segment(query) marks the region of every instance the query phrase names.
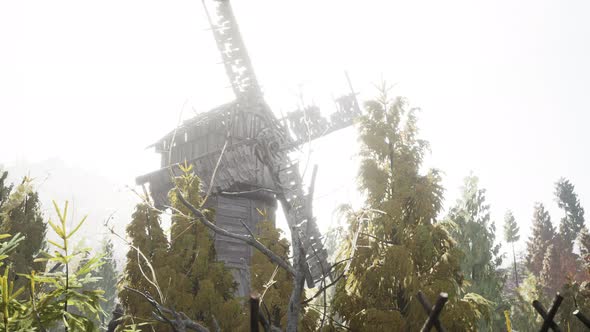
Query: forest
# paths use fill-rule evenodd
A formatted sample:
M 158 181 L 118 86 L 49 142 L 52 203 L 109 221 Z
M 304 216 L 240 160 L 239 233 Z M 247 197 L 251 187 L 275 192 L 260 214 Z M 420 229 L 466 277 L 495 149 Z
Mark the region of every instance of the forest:
M 446 302 L 430 327 L 456 331 L 537 331 L 542 328 L 567 331 L 587 331 L 584 321 L 590 314 L 590 241 L 583 208 L 573 184 L 564 177 L 546 185 L 554 187 L 554 202 L 539 202 L 531 207 L 530 238 L 522 239 L 517 221 L 509 210 L 501 221 L 492 221 L 485 191 L 472 173 L 464 179 L 461 196 L 447 213 L 441 214 L 444 189 L 441 185 L 440 170 L 422 168 L 423 159 L 429 150 L 429 143 L 420 138 L 417 111 L 403 97 L 390 97 L 383 91 L 377 98 L 366 102 L 356 124 L 361 145 L 358 185 L 364 201 L 361 209 L 343 205 L 339 213 L 347 226 L 330 231 L 325 242 L 333 262 L 330 280 L 326 277 L 312 288 L 305 289 L 295 250 L 302 250 L 301 245 L 293 245 L 265 211 L 259 210 L 262 221 L 247 236 L 233 235 L 254 248 L 248 280 L 259 311 L 256 327 L 266 331 L 369 331 L 384 330 L 419 331 L 430 317 L 421 302 L 435 302 L 440 293 L 446 294 Z M 123 235 L 113 232 L 104 239 L 102 250 L 82 248 L 68 241 L 84 224 L 85 218 L 69 223 L 68 203 L 54 202 L 54 212 L 48 216 L 42 213 L 35 181 L 27 176 L 17 183 L 8 183 L 6 170 L 0 178 L 0 220 L 2 273 L 0 279 L 2 328 L 7 331 L 247 331 L 251 329 L 251 300 L 236 296 L 236 284 L 229 268 L 216 258 L 215 235 L 227 231 L 215 225 L 215 211 L 203 207 L 207 198 L 197 170 L 185 163 L 168 195 L 171 206 L 165 210 L 156 208 L 147 195 L 138 203 Z M 128 248 L 125 266 L 116 267 L 111 244 L 114 240 L 124 240 Z M 172 216 L 171 230 L 163 229 L 160 218 L 168 212 Z M 539 303 L 552 318 L 547 324 L 532 302 Z M 555 204 L 562 214 L 551 216 L 545 204 Z M 557 293 L 561 296 L 556 312 L 549 310 Z M 524 242 L 527 250 L 517 256 L 514 246 Z M 501 255 L 501 242 L 508 246 L 511 255 Z

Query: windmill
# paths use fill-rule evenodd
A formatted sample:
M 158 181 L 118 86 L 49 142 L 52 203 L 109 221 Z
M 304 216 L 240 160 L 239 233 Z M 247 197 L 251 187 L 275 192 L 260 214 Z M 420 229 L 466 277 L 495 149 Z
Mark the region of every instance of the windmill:
M 161 156 L 161 169 L 136 178 L 137 185 L 149 184 L 149 190 L 156 206 L 162 208 L 167 206 L 167 192 L 174 187 L 170 177 L 170 171 L 177 172 L 179 164 L 186 162 L 192 164 L 210 194 L 206 206 L 215 210 L 217 225 L 235 233 L 247 235 L 263 217 L 258 211 L 265 210 L 273 218 L 277 205 L 277 197 L 281 198 L 290 230 L 296 233 L 304 251 L 308 267 L 306 275 L 307 285 L 312 288 L 316 282 L 330 275 L 327 253 L 322 244 L 322 238 L 312 214 L 311 193 L 304 190 L 298 162 L 289 158 L 289 152 L 302 144 L 348 126 L 360 112 L 354 91 L 335 100 L 337 109 L 329 121 L 321 116 L 318 108 L 313 106 L 291 112 L 283 119 L 277 119 L 264 99 L 262 91 L 256 77 L 229 0 L 214 0 L 215 8 L 212 13 L 206 12 L 227 75 L 235 96 L 235 100 L 187 120 L 152 145 Z M 242 242 L 218 235 L 215 240 L 217 256 L 231 268 L 235 280 L 239 283 L 238 295 L 243 296 L 249 294 L 249 264 L 253 249 Z

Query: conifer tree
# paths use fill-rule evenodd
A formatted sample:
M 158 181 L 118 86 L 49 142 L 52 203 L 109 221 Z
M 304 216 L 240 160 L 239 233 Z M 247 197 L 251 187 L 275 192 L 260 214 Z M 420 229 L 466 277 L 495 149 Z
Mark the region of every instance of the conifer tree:
M 543 268 L 541 272 L 540 278 L 540 282 L 543 288 L 545 295 L 550 296 L 558 291 L 565 282 L 565 275 L 561 269 L 561 255 L 559 251 L 559 246 L 556 244 L 550 244 L 547 248 L 543 262 Z
M 3 206 L 8 200 L 8 198 L 12 190 L 13 186 L 12 184 L 7 184 L 7 180 L 8 172 L 6 171 L 0 171 L 0 210 L 1 212 Z M 2 219 L 3 217 L 0 213 L 0 224 L 2 223 Z
M 532 274 L 538 278 L 543 270 L 544 259 L 547 248 L 552 242 L 555 236 L 555 230 L 551 222 L 551 219 L 548 212 L 542 203 L 535 203 L 532 224 L 532 233 L 527 244 L 527 254 L 526 259 L 527 263 L 527 267 Z
M 502 260 L 500 253 L 500 244 L 496 244 L 496 228 L 490 217 L 490 207 L 486 202 L 485 189 L 479 188 L 479 179 L 472 175 L 466 178 L 462 190 L 462 196 L 451 210 L 448 217 L 450 234 L 457 243 L 458 249 L 462 251 L 464 255 L 461 261 L 461 269 L 470 286 L 466 287 L 468 291 L 479 294 L 495 303 L 496 308 L 503 306 L 501 293 L 504 283 L 504 276 L 499 270 Z M 494 310 L 493 324 L 500 327 L 504 321 L 502 310 Z M 485 324 L 480 324 L 479 329 L 485 329 Z
M 175 188 L 169 192 L 169 199 L 173 210 L 170 248 L 166 261 L 162 281 L 165 285 L 168 304 L 176 310 L 183 312 L 192 319 L 203 322 L 207 326 L 215 326 L 215 320 L 219 324 L 222 330 L 227 331 L 235 330 L 246 319 L 240 301 L 234 297 L 236 284 L 229 269 L 225 267 L 224 263 L 216 260 L 216 256 L 213 235 L 205 225 L 192 219 L 190 212 L 178 199 L 176 190 L 180 190 L 185 198 L 194 206 L 198 207 L 202 206 L 201 187 L 200 179 L 194 174 L 191 166 L 182 167 L 183 174 L 175 178 Z M 213 220 L 214 215 L 212 211 L 203 209 L 203 213 L 207 216 L 209 220 Z
M 504 238 L 506 242 L 512 245 L 513 257 L 514 272 L 516 287 L 519 287 L 518 273 L 517 269 L 515 249 L 514 248 L 514 243 L 518 241 L 520 238 L 519 232 L 519 228 L 511 211 L 507 211 L 505 215 L 504 234 Z
M 576 193 L 575 193 L 573 184 L 568 180 L 562 178 L 555 184 L 555 194 L 558 206 L 564 211 L 564 215 L 561 219 L 559 231 L 567 248 L 572 247 L 575 240 L 584 226 L 584 210 Z
M 157 298 L 161 300 L 158 296 L 161 292 L 149 280 L 156 282 L 161 287 L 162 276 L 165 257 L 168 249 L 168 242 L 160 223 L 160 213 L 144 203 L 137 205 L 131 221 L 125 229 L 131 245 L 127 254 L 127 259 L 122 280 L 122 285 L 152 294 Z M 119 299 L 125 310 L 126 315 L 130 318 L 125 323 L 152 321 L 152 307 L 142 296 L 123 289 L 119 294 Z M 156 281 L 152 280 L 151 270 L 146 260 L 152 265 L 156 275 Z M 156 329 L 165 330 L 164 325 L 158 325 Z
M 105 237 L 102 244 L 102 251 L 104 264 L 99 267 L 96 273 L 101 279 L 93 286 L 97 289 L 105 290 L 103 296 L 105 300 L 101 305 L 104 314 L 101 318 L 100 325 L 105 326 L 109 321 L 113 311 L 115 308 L 117 293 L 117 286 L 118 278 L 116 261 L 114 257 L 113 244 L 111 240 Z
M 5 180 L 8 173 L 4 172 L 0 179 L 0 233 L 15 235 L 19 233 L 24 236 L 24 245 L 18 246 L 6 262 L 11 265 L 10 274 L 10 279 L 15 281 L 15 287 L 20 287 L 29 284 L 27 280 L 19 276 L 19 274 L 28 274 L 31 270 L 43 271 L 45 267 L 45 263 L 35 263 L 34 260 L 37 256 L 45 247 L 45 237 L 47 229 L 47 225 L 43 218 L 38 194 L 33 187 L 32 179 L 24 177 L 21 183 L 15 187 L 11 185 L 6 187 Z
M 269 322 L 273 327 L 284 328 L 287 324 L 287 309 L 293 286 L 293 278 L 289 273 L 271 262 L 266 255 L 255 249 L 252 256 L 250 267 L 251 289 L 253 293 L 260 293 L 261 297 L 261 306 L 263 306 L 265 317 L 269 316 Z M 273 222 L 269 220 L 266 211 L 258 211 L 264 219 L 257 224 L 257 239 L 266 247 L 287 261 L 289 259 L 290 245 L 286 238 L 282 237 L 282 231 L 276 228 Z M 318 318 L 318 313 L 307 308 L 303 308 L 299 325 L 299 329 L 303 331 L 314 331 L 318 330 L 317 324 Z M 244 325 L 242 330 L 246 330 L 250 327 Z
M 263 296 L 262 300 L 270 314 L 270 323 L 275 326 L 280 327 L 286 326 L 287 312 L 287 307 L 292 289 L 292 277 L 283 269 L 275 265 L 269 261 L 268 257 L 257 250 L 255 250 L 252 257 L 250 269 L 251 283 L 251 289 L 255 292 L 260 292 Z M 273 252 L 287 260 L 289 252 L 289 244 L 287 240 L 281 237 L 281 232 L 274 226 L 272 221 L 266 219 L 266 215 L 265 211 L 261 211 L 265 219 L 257 224 L 258 235 L 257 239 Z
M 590 277 L 590 234 L 585 226 L 580 233 L 578 240 L 580 251 L 580 255 L 586 274 L 586 278 Z
M 359 182 L 366 198 L 363 210 L 349 212 L 350 227 L 343 242 L 345 258 L 355 250 L 354 256 L 349 265 L 345 265 L 346 276 L 337 283 L 332 307 L 338 317 L 353 331 L 418 331 L 426 316 L 415 295 L 421 289 L 432 301 L 439 292 L 449 292 L 449 299 L 441 318 L 447 330 L 473 330 L 482 315 L 487 315 L 488 302 L 479 295 L 469 294 L 462 298 L 460 288 L 464 286 L 461 274 L 460 262 L 461 254 L 445 229 L 434 221 L 441 209 L 443 189 L 440 184 L 440 175 L 435 169 L 421 175 L 420 168 L 428 146 L 427 142 L 418 138 L 416 109 L 409 109 L 405 99 L 399 98 L 391 102 L 384 93 L 378 100 L 366 103 L 367 114 L 360 120 L 360 138 L 362 145 Z

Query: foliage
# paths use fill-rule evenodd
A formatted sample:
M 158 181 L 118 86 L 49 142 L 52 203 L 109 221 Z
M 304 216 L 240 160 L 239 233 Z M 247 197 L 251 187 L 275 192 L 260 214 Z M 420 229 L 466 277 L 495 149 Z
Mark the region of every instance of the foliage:
M 507 211 L 505 215 L 504 232 L 504 238 L 506 242 L 511 244 L 512 246 L 513 257 L 514 275 L 516 286 L 517 287 L 519 286 L 517 264 L 516 259 L 516 255 L 514 247 L 514 243 L 518 241 L 520 238 L 519 232 L 519 228 L 517 224 L 514 216 L 511 211 Z
M 236 286 L 231 273 L 224 263 L 216 260 L 213 236 L 203 224 L 196 222 L 191 218 L 188 209 L 180 202 L 174 189 L 170 192 L 169 197 L 172 209 L 172 217 L 171 240 L 167 239 L 160 225 L 158 213 L 146 204 L 139 204 L 127 231 L 132 247 L 127 255 L 128 260 L 124 272 L 123 285 L 141 291 L 160 295 L 155 298 L 163 305 L 185 314 L 192 319 L 203 323 L 207 326 L 214 326 L 217 322 L 223 330 L 234 330 L 242 324 L 246 318 L 240 301 L 233 296 Z M 192 172 L 192 166 L 182 167 L 183 174 L 174 179 L 176 188 L 181 191 L 188 201 L 195 206 L 201 206 L 203 202 L 199 178 Z M 125 289 L 119 296 L 129 317 L 136 321 L 151 321 L 152 307 L 144 298 Z M 214 213 L 203 208 L 204 213 L 211 221 Z M 158 324 L 157 330 L 165 330 L 164 325 Z
M 47 226 L 42 216 L 38 193 L 34 190 L 32 178 L 24 177 L 21 183 L 15 187 L 12 185 L 8 186 L 4 183 L 8 172 L 4 172 L 0 178 L 0 233 L 9 234 L 21 234 L 27 244 L 16 248 L 11 254 L 7 261 L 11 266 L 9 274 L 9 279 L 15 281 L 15 287 L 19 288 L 28 284 L 27 278 L 19 277 L 19 274 L 27 274 L 32 270 L 41 271 L 45 269 L 45 263 L 37 263 L 33 262 L 34 259 L 45 246 L 45 238 Z
M 570 279 L 568 279 L 559 292 L 564 298 L 556 319 L 561 327 L 565 330 L 568 330 L 572 332 L 580 332 L 589 330 L 571 313 L 575 310 L 578 309 L 586 315 L 590 314 L 590 282 L 584 282 L 580 283 Z
M 555 184 L 555 193 L 557 204 L 564 212 L 564 216 L 561 218 L 559 231 L 563 238 L 567 247 L 573 246 L 574 241 L 584 226 L 584 210 L 581 206 L 580 201 L 575 193 L 573 184 L 568 180 L 562 178 Z
M 282 327 L 286 326 L 286 317 L 287 307 L 292 289 L 292 278 L 286 271 L 271 263 L 265 255 L 256 250 L 253 255 L 250 268 L 251 284 L 251 288 L 253 292 L 260 292 L 262 297 L 261 302 L 261 307 L 267 308 L 269 314 L 271 319 L 271 324 L 278 327 Z M 257 227 L 258 233 L 257 239 L 274 253 L 288 260 L 289 248 L 289 244 L 287 240 L 281 236 L 280 230 L 276 229 L 272 221 L 267 219 L 267 215 L 265 211 L 260 211 L 264 220 L 258 223 Z
M 36 261 L 50 262 L 62 267 L 64 271 L 55 268 L 48 272 L 37 273 L 31 270 L 29 275 L 20 275 L 29 279 L 29 285 L 18 288 L 14 288 L 14 282 L 10 281 L 9 274 L 10 266 L 1 265 L 4 274 L 0 278 L 0 304 L 3 326 L 6 331 L 29 331 L 49 328 L 63 325 L 66 331 L 92 331 L 97 329 L 92 320 L 97 318 L 101 311 L 99 303 L 102 299 L 103 290 L 83 290 L 84 285 L 97 281 L 93 273 L 101 265 L 101 256 L 95 256 L 90 259 L 74 273 L 70 273 L 70 263 L 77 256 L 85 254 L 89 250 L 70 250 L 69 240 L 80 228 L 86 219 L 84 217 L 72 231 L 68 230 L 66 226 L 68 207 L 67 201 L 63 210 L 53 203 L 60 222 L 54 223 L 49 219 L 49 223 L 61 242 L 48 241 L 56 248 L 53 254 L 43 252 L 43 258 L 37 258 Z M 11 240 L 0 245 L 0 259 L 4 260 L 9 257 L 23 238 L 17 234 Z M 29 300 L 20 300 L 18 294 L 29 294 Z M 11 235 L 4 235 L 0 238 L 5 238 Z
M 538 331 L 538 326 L 543 323 L 531 303 L 535 300 L 539 300 L 546 303 L 546 298 L 544 298 L 540 283 L 539 284 L 538 278 L 531 274 L 524 279 L 517 291 L 516 296 L 512 301 L 511 310 L 511 319 L 514 331 L 525 332 L 534 332 Z
M 183 173 L 175 179 L 175 189 L 171 190 L 169 195 L 170 203 L 173 209 L 170 247 L 163 281 L 171 284 L 166 289 L 166 296 L 170 305 L 176 310 L 183 312 L 191 318 L 203 322 L 207 326 L 215 326 L 214 319 L 218 322 L 222 330 L 233 330 L 241 324 L 247 317 L 242 312 L 242 306 L 239 300 L 234 297 L 236 284 L 229 269 L 225 267 L 224 263 L 216 260 L 216 256 L 213 236 L 205 225 L 192 219 L 189 210 L 178 200 L 176 190 L 180 190 L 185 198 L 194 206 L 201 207 L 203 202 L 200 179 L 192 172 L 192 165 L 182 168 Z M 214 212 L 203 208 L 203 212 L 209 220 L 213 220 Z
M 565 280 L 564 273 L 561 269 L 561 262 L 562 254 L 559 250 L 557 244 L 550 244 L 547 249 L 543 263 L 543 269 L 540 275 L 540 281 L 543 286 L 544 294 L 549 295 L 554 294 L 561 286 Z
M 127 254 L 127 259 L 121 283 L 125 286 L 155 294 L 160 293 L 153 283 L 151 271 L 153 267 L 156 274 L 155 282 L 159 281 L 162 274 L 168 247 L 168 241 L 160 224 L 160 213 L 143 202 L 137 205 L 131 221 L 126 227 L 127 235 L 130 240 L 130 249 Z M 152 306 L 139 295 L 126 290 L 121 290 L 118 295 L 120 301 L 129 317 L 125 322 L 131 324 L 136 320 L 140 322 L 151 321 Z
M 102 257 L 103 264 L 97 268 L 96 275 L 100 278 L 95 282 L 85 285 L 84 289 L 100 289 L 104 291 L 103 298 L 105 299 L 101 303 L 102 314 L 100 316 L 100 320 L 95 321 L 96 326 L 101 326 L 101 330 L 106 330 L 106 327 L 115 308 L 117 293 L 117 281 L 116 263 L 114 259 L 113 246 L 112 241 L 106 237 L 103 241 L 101 250 L 103 258 Z M 83 259 L 83 263 L 87 262 L 87 259 Z
M 542 203 L 536 203 L 534 207 L 532 226 L 532 234 L 527 243 L 527 254 L 526 259 L 527 263 L 527 267 L 534 276 L 539 277 L 543 268 L 543 261 L 548 247 L 555 237 L 555 230 L 551 222 L 551 219 L 549 214 Z
M 259 292 L 261 296 L 261 307 L 265 315 L 270 317 L 270 324 L 276 327 L 283 328 L 287 325 L 287 308 L 293 287 L 293 278 L 287 271 L 275 265 L 263 254 L 256 249 L 253 254 L 250 266 L 251 286 L 252 292 L 257 293 Z M 282 231 L 276 228 L 273 221 L 269 220 L 267 212 L 259 210 L 259 212 L 264 219 L 257 224 L 257 238 L 262 244 L 275 253 L 286 260 L 288 260 L 290 244 L 282 235 Z M 304 308 L 301 317 L 299 328 L 304 331 L 317 331 L 316 323 L 318 319 L 318 315 L 315 311 Z M 245 325 L 243 330 L 248 330 Z
M 441 208 L 443 189 L 440 184 L 440 175 L 435 169 L 424 175 L 420 174 L 420 167 L 428 146 L 427 142 L 417 138 L 418 132 L 416 114 L 417 109 L 408 109 L 406 101 L 400 97 L 391 103 L 384 94 L 377 100 L 366 103 L 367 114 L 360 121 L 360 137 L 362 145 L 359 181 L 366 198 L 364 210 L 348 212 L 349 228 L 343 244 L 343 254 L 345 258 L 355 251 L 352 261 L 342 269 L 349 273 L 337 284 L 332 306 L 334 311 L 351 330 L 360 331 L 395 330 L 400 331 L 418 330 L 425 319 L 425 315 L 416 297 L 418 290 L 422 290 L 432 301 L 440 291 L 448 292 L 450 299 L 442 315 L 443 324 L 450 330 L 472 330 L 482 317 L 489 318 L 489 302 L 477 294 L 467 294 L 461 298 L 461 289 L 464 285 L 460 267 L 461 254 L 443 226 L 434 222 Z
M 580 233 L 578 239 L 580 251 L 581 263 L 585 270 L 586 276 L 590 276 L 590 234 L 585 226 Z
M 507 243 L 511 243 L 512 244 L 516 242 L 520 239 L 519 230 L 519 228 L 517 224 L 513 214 L 511 211 L 507 211 L 505 215 L 504 234 L 504 238 Z
M 462 190 L 462 197 L 451 210 L 447 218 L 447 222 L 449 233 L 457 243 L 457 247 L 464 255 L 461 261 L 461 270 L 467 283 L 465 291 L 479 294 L 495 303 L 495 308 L 493 318 L 493 324 L 496 329 L 504 325 L 503 309 L 504 305 L 501 294 L 505 278 L 499 270 L 502 260 L 500 253 L 500 245 L 495 243 L 496 233 L 495 225 L 490 219 L 490 206 L 486 203 L 485 190 L 479 188 L 477 177 L 471 175 L 466 178 Z M 484 328 L 485 324 L 480 324 L 480 329 Z

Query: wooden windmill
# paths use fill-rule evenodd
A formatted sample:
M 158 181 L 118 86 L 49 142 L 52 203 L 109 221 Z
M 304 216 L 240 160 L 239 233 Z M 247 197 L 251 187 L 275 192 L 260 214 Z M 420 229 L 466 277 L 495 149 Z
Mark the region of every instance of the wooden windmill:
M 338 98 L 336 102 L 338 108 L 329 121 L 323 118 L 316 107 L 311 107 L 289 113 L 286 118 L 279 121 L 264 100 L 262 92 L 254 72 L 230 4 L 229 0 L 215 0 L 215 11 L 207 16 L 228 77 L 235 95 L 235 100 L 189 119 L 152 145 L 161 156 L 161 169 L 137 178 L 138 185 L 148 184 L 153 199 L 157 207 L 167 207 L 167 192 L 173 187 L 169 171 L 178 171 L 177 165 L 187 162 L 193 165 L 206 188 L 211 194 L 206 205 L 215 210 L 217 225 L 235 233 L 248 234 L 242 222 L 254 231 L 262 217 L 257 210 L 266 210 L 272 218 L 276 209 L 278 194 L 287 205 L 283 205 L 291 232 L 297 232 L 309 267 L 307 281 L 308 286 L 330 275 L 327 253 L 322 244 L 322 238 L 311 212 L 311 201 L 303 188 L 298 163 L 290 159 L 288 153 L 301 144 L 351 124 L 354 117 L 360 112 L 354 93 Z M 218 259 L 222 260 L 232 269 L 234 277 L 239 284 L 238 295 L 249 295 L 248 275 L 252 248 L 241 242 L 222 236 L 216 236 L 215 243 Z

